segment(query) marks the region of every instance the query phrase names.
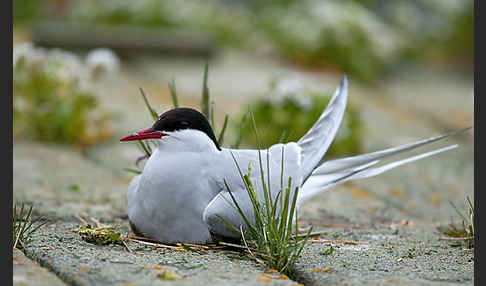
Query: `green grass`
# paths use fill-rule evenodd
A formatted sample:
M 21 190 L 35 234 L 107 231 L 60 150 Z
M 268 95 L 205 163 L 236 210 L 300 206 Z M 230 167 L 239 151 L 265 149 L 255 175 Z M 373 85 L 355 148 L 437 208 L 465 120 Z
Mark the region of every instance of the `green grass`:
M 288 182 L 284 182 L 284 152 L 282 148 L 280 189 L 273 200 L 269 172 L 269 154 L 267 151 L 267 178 L 265 179 L 262 156 L 259 148 L 258 150 L 260 178 L 262 182 L 263 194 L 263 198 L 259 197 L 259 190 L 255 189 L 255 185 L 251 180 L 251 169 L 249 165 L 248 173 L 244 174 L 232 152 L 232 156 L 251 202 L 253 208 L 254 220 L 253 222 L 244 213 L 236 200 L 228 183 L 224 181 L 226 188 L 230 195 L 232 202 L 231 202 L 246 224 L 246 228 L 234 226 L 221 216 L 218 216 L 224 223 L 234 231 L 241 233 L 243 243 L 251 257 L 260 263 L 294 278 L 295 269 L 295 265 L 312 231 L 312 226 L 305 236 L 298 236 L 298 223 L 296 207 L 296 203 L 299 191 L 299 187 L 295 187 L 292 195 L 292 178 L 289 177 Z M 258 134 L 254 118 L 250 112 L 255 133 L 258 141 Z
M 444 234 L 455 240 L 452 246 L 459 246 L 464 245 L 469 248 L 473 248 L 474 246 L 475 227 L 474 220 L 474 208 L 468 195 L 466 198 L 466 203 L 468 210 L 469 215 L 467 216 L 461 213 L 455 205 L 451 201 L 450 203 L 453 208 L 462 219 L 460 224 L 458 225 L 451 223 L 446 227 L 439 227 L 439 231 Z
M 243 243 L 251 257 L 270 268 L 286 274 L 290 277 L 294 277 L 295 265 L 310 235 L 312 228 L 308 231 L 307 235 L 303 237 L 297 235 L 298 229 L 296 206 L 296 201 L 300 190 L 297 186 L 292 194 L 291 189 L 291 177 L 285 186 L 282 178 L 281 187 L 274 201 L 272 199 L 270 185 L 270 177 L 265 181 L 262 164 L 261 154 L 259 151 L 259 159 L 264 198 L 259 198 L 257 190 L 250 178 L 251 174 L 250 167 L 247 174 L 243 174 L 234 156 L 232 156 L 238 169 L 240 176 L 244 183 L 246 191 L 252 204 L 255 221 L 253 223 L 242 210 L 232 193 L 231 188 L 225 180 L 225 185 L 231 197 L 233 205 L 236 209 L 243 219 L 247 227 L 246 231 L 231 224 L 221 216 L 218 216 L 226 225 L 235 231 L 241 233 Z M 282 162 L 282 173 L 284 167 Z
M 20 205 L 20 209 L 18 209 L 17 204 L 14 204 L 13 211 L 13 248 L 22 249 L 29 243 L 31 235 L 41 227 L 47 223 L 47 222 L 43 217 L 33 221 L 32 217 L 33 204 L 27 209 L 23 203 Z

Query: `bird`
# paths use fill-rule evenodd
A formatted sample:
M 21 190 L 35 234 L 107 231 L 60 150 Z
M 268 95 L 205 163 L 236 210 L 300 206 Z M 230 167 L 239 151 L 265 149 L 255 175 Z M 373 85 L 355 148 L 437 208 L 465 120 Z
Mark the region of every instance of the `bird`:
M 435 149 L 402 159 L 386 162 L 384 160 L 398 154 L 444 139 L 454 133 L 444 134 L 399 146 L 360 155 L 324 161 L 323 159 L 341 124 L 348 98 L 348 80 L 345 74 L 327 106 L 311 128 L 297 142 L 277 143 L 265 150 L 251 149 L 233 149 L 221 147 L 206 117 L 197 110 L 186 107 L 180 107 L 169 110 L 160 115 L 150 128 L 146 128 L 122 138 L 120 142 L 151 139 L 157 141 L 157 146 L 146 162 L 142 172 L 130 181 L 127 194 L 127 213 L 130 226 L 134 233 L 167 244 L 185 243 L 204 244 L 213 243 L 220 238 L 237 239 L 242 235 L 227 225 L 247 227 L 243 218 L 232 203 L 231 194 L 249 221 L 254 220 L 253 208 L 240 173 L 248 169 L 248 174 L 260 199 L 264 197 L 262 175 L 267 179 L 271 198 L 275 200 L 283 182 L 288 185 L 292 195 L 298 189 L 295 212 L 301 207 L 302 203 L 321 193 L 347 181 L 375 176 L 398 166 L 456 148 L 457 144 Z

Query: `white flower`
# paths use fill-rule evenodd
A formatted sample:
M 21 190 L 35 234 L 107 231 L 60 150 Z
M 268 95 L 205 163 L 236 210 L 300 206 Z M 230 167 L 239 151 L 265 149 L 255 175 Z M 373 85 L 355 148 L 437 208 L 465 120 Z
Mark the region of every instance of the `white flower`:
M 269 100 L 271 104 L 276 106 L 281 105 L 289 101 L 294 103 L 304 110 L 309 110 L 311 107 L 311 100 L 308 96 L 304 96 L 305 92 L 302 82 L 297 78 L 283 78 L 276 81 L 275 87 L 274 87 L 269 94 Z
M 14 67 L 18 64 L 19 60 L 23 58 L 27 66 L 28 65 L 29 66 L 36 63 L 40 63 L 44 61 L 46 57 L 46 54 L 45 49 L 39 48 L 35 48 L 32 44 L 32 43 L 27 42 L 15 46 L 13 50 L 13 67 Z
M 95 72 L 100 71 L 111 73 L 118 71 L 120 65 L 120 61 L 118 57 L 112 50 L 105 48 L 101 48 L 90 51 L 86 57 L 86 63 L 91 72 Z
M 278 105 L 282 104 L 289 99 L 297 95 L 302 89 L 302 84 L 298 79 L 294 78 L 284 78 L 276 81 L 276 83 L 274 87 L 269 94 L 269 98 L 271 103 Z
M 84 75 L 87 73 L 79 57 L 74 53 L 55 48 L 50 51 L 48 57 L 48 65 L 45 67 L 47 71 L 52 71 L 55 75 L 55 76 L 64 81 L 69 81 L 76 78 L 82 81 L 86 79 Z
M 301 81 L 295 78 L 292 78 L 288 79 L 279 80 L 275 89 L 275 93 L 280 96 L 289 97 L 294 96 L 300 93 L 301 92 L 303 87 Z
M 294 97 L 294 99 L 298 106 L 302 108 L 303 110 L 308 111 L 310 110 L 312 106 L 312 102 L 309 96 L 305 96 L 301 94 L 298 94 L 298 95 Z
M 89 89 L 91 82 L 91 72 L 82 61 L 79 56 L 74 53 L 57 48 L 49 49 L 34 46 L 30 43 L 15 45 L 13 53 L 13 63 L 14 69 L 21 59 L 25 65 L 25 70 L 35 69 L 52 78 L 67 83 L 75 81 L 78 83 L 81 89 Z M 20 77 L 24 73 L 19 73 L 14 76 Z

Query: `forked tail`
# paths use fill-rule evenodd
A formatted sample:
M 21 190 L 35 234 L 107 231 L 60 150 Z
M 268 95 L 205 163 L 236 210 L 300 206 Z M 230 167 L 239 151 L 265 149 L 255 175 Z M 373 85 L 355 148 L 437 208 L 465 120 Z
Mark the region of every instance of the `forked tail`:
M 378 164 L 389 157 L 426 145 L 467 130 L 471 127 L 459 131 L 438 136 L 392 148 L 366 154 L 350 157 L 328 161 L 323 163 L 313 171 L 310 177 L 306 180 L 301 189 L 298 200 L 299 204 L 319 193 L 333 186 L 343 183 L 347 181 L 375 176 L 398 166 L 430 156 L 458 147 L 458 145 L 452 145 L 406 158 L 382 165 L 378 166 Z

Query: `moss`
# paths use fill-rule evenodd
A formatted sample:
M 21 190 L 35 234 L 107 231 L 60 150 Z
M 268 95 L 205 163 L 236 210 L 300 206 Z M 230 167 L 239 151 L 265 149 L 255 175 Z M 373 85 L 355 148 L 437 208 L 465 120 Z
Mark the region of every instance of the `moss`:
M 104 245 L 109 244 L 121 244 L 121 234 L 107 227 L 101 227 L 93 228 L 90 224 L 79 228 L 78 232 L 83 239 L 88 242 L 98 244 Z

